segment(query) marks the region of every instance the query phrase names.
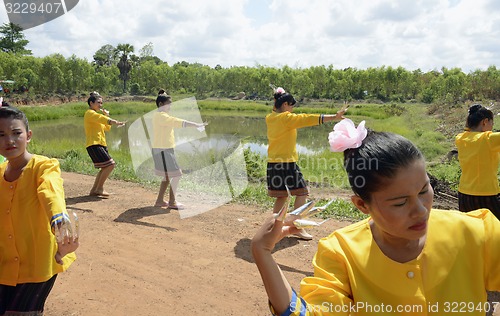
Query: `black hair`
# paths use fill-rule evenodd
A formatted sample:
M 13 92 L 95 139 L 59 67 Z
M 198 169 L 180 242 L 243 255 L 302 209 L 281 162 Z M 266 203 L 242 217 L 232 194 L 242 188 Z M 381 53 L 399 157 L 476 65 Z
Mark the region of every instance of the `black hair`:
M 287 102 L 292 105 L 295 105 L 296 101 L 292 95 L 288 93 L 285 92 L 285 93 L 278 92 L 274 94 L 275 103 L 274 104 L 275 108 L 280 108 L 284 102 Z
M 23 112 L 17 108 L 12 106 L 3 106 L 1 107 L 0 108 L 0 119 L 4 118 L 9 119 L 14 119 L 21 120 L 25 126 L 26 127 L 26 131 L 29 131 L 29 127 L 28 120 L 24 112 Z
M 2 107 L 7 107 L 11 105 L 7 102 L 6 101 L 2 101 L 1 104 Z
M 98 92 L 94 91 L 90 93 L 90 96 L 87 101 L 87 102 L 90 107 L 90 104 L 96 102 L 99 98 L 103 98 L 102 97 Z
M 493 112 L 490 110 L 484 107 L 480 104 L 475 104 L 470 107 L 468 111 L 468 115 L 466 125 L 466 127 L 470 128 L 474 128 L 476 127 L 485 119 L 493 120 Z
M 158 95 L 156 99 L 156 104 L 158 108 L 166 103 L 171 103 L 172 101 L 172 100 L 171 96 L 168 95 L 165 90 L 161 89 L 160 89 L 158 93 Z
M 370 201 L 371 194 L 380 190 L 385 181 L 394 177 L 401 168 L 408 166 L 416 160 L 423 159 L 423 155 L 417 147 L 409 140 L 399 135 L 386 132 L 377 132 L 369 130 L 367 135 L 359 148 L 347 149 L 344 153 L 344 165 L 347 172 L 350 185 L 354 193 L 366 201 Z

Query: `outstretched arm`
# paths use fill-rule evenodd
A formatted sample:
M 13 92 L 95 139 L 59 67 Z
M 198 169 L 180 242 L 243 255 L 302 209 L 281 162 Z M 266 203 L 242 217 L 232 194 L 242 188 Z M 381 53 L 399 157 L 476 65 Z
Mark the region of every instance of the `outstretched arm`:
M 114 119 L 109 118 L 108 120 L 108 124 L 111 125 L 113 125 L 122 126 L 126 124 L 126 122 L 119 121 Z
M 345 118 L 344 116 L 348 108 L 348 104 L 344 102 L 344 106 L 335 114 L 337 115 L 323 115 L 323 122 L 335 121 L 339 121 L 344 118 Z
M 272 251 L 277 243 L 284 237 L 290 234 L 297 233 L 298 229 L 291 224 L 291 226 L 283 223 L 282 219 L 272 217 L 266 221 L 256 234 L 252 240 L 251 247 L 253 257 L 261 275 L 269 300 L 275 311 L 280 315 L 289 308 L 292 297 L 292 288 L 278 265 L 272 256 Z
M 184 127 L 193 127 L 197 128 L 202 127 L 208 125 L 208 123 L 204 122 L 203 123 L 199 123 L 188 121 L 184 121 Z

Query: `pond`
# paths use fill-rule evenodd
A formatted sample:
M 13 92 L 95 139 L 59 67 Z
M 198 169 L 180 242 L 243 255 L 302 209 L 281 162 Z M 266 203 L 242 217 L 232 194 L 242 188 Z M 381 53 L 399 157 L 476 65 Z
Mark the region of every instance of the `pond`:
M 175 115 L 196 122 L 208 122 L 205 131 L 200 131 L 195 128 L 176 129 L 176 158 L 183 171 L 183 176 L 176 193 L 184 199 L 202 199 L 205 203 L 195 209 L 181 214 L 181 218 L 193 216 L 225 204 L 243 192 L 248 187 L 248 177 L 243 149 L 248 148 L 264 157 L 267 155 L 267 143 L 265 117 L 262 113 L 245 115 L 228 113 L 201 113 L 197 112 L 189 116 Z M 123 159 L 117 164 L 121 167 L 125 165 L 132 170 L 136 178 L 147 183 L 160 181 L 152 158 L 149 137 L 151 133 L 151 112 L 144 115 L 122 116 L 112 116 L 114 118 L 128 123 L 122 127 L 113 126 L 106 136 L 108 147 L 114 160 Z M 33 132 L 33 147 L 43 143 L 42 147 L 56 149 L 63 153 L 73 150 L 83 153 L 85 164 L 91 166 L 85 152 L 85 140 L 83 118 L 67 118 L 60 120 L 43 121 L 30 123 L 30 127 Z M 333 124 L 305 128 L 298 131 L 297 148 L 302 155 L 318 153 L 328 148 L 327 134 L 332 128 Z
M 201 113 L 201 119 L 209 124 L 206 128 L 206 137 L 214 139 L 221 139 L 226 135 L 231 138 L 239 139 L 245 148 L 249 148 L 253 152 L 266 156 L 268 143 L 266 133 L 265 114 L 259 113 L 257 117 L 253 114 L 248 116 L 232 116 L 227 113 L 223 115 L 212 112 L 210 113 Z M 85 147 L 85 139 L 83 123 L 83 118 L 65 118 L 67 119 L 32 122 L 29 123 L 36 141 L 42 140 L 46 142 L 56 141 L 62 143 L 72 144 L 76 147 L 80 146 Z M 328 146 L 327 136 L 333 127 L 333 123 L 328 123 L 322 126 L 317 126 L 299 129 L 297 140 L 297 149 L 300 154 L 313 154 L 325 150 Z M 124 127 L 118 128 L 114 126 L 106 135 L 107 142 L 110 150 L 122 151 L 127 151 L 129 147 L 129 140 L 128 129 L 133 122 L 141 117 L 141 115 L 135 115 L 131 116 L 117 116 L 112 118 L 128 122 Z

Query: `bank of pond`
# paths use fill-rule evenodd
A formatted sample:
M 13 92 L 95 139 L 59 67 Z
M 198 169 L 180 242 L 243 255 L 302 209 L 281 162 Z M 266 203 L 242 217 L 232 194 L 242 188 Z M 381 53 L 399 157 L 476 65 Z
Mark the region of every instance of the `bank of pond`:
M 273 200 L 267 196 L 265 183 L 267 144 L 265 116 L 273 110 L 269 104 L 247 101 L 197 101 L 193 97 L 176 101 L 172 107 L 172 115 L 194 121 L 209 122 L 204 132 L 193 129 L 183 129 L 176 132 L 176 154 L 185 173 L 181 183 L 192 190 L 200 190 L 208 195 L 217 196 L 224 195 L 226 199 L 269 207 Z M 357 123 L 366 119 L 366 126 L 374 130 L 395 132 L 412 140 L 423 152 L 435 177 L 450 181 L 457 181 L 459 170 L 457 163 L 442 164 L 442 159 L 454 145 L 436 130 L 437 121 L 427 114 L 427 106 L 422 104 L 396 104 L 389 105 L 357 104 L 348 109 L 347 116 Z M 33 107 L 21 107 L 27 114 L 33 134 L 30 152 L 60 159 L 62 170 L 94 175 L 97 171 L 86 154 L 83 116 L 88 104 L 81 102 L 55 106 Z M 137 182 L 154 188 L 160 180 L 152 174 L 152 164 L 149 141 L 150 122 L 149 117 L 156 108 L 155 103 L 135 102 L 105 102 L 104 107 L 110 111 L 113 118 L 128 122 L 121 129 L 114 126 L 106 135 L 109 152 L 117 164 L 111 178 Z M 329 152 L 327 136 L 335 124 L 328 123 L 323 125 L 305 128 L 298 130 L 297 145 L 300 159 L 298 163 L 311 186 L 338 189 L 348 189 L 342 154 Z M 332 215 L 338 217 L 359 218 L 359 214 L 347 203 L 340 202 L 331 206 Z M 299 107 L 294 110 L 299 113 L 335 113 L 342 104 L 329 104 L 325 106 Z

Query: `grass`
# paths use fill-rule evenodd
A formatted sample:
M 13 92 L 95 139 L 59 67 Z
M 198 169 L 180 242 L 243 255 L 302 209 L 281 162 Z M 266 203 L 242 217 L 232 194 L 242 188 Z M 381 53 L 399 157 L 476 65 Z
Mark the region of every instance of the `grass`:
M 441 157 L 447 153 L 453 145 L 444 135 L 436 131 L 438 120 L 427 114 L 427 106 L 422 104 L 355 104 L 348 109 L 348 116 L 358 124 L 361 120 L 367 120 L 367 127 L 379 131 L 384 130 L 400 134 L 412 140 L 423 152 L 429 164 L 429 171 L 439 179 L 458 184 L 459 168 L 457 163 L 444 164 L 440 162 Z M 343 157 L 341 153 L 332 153 L 327 149 L 321 152 L 309 155 L 300 155 L 298 163 L 311 186 L 339 189 L 349 189 L 347 178 L 343 165 Z M 66 171 L 95 175 L 97 172 L 83 147 L 75 147 L 74 143 L 55 140 L 47 141 L 35 137 L 30 144 L 30 151 L 36 153 L 60 159 L 62 169 Z M 266 157 L 246 150 L 244 154 L 249 184 L 242 194 L 235 198 L 235 202 L 253 205 L 268 210 L 272 207 L 274 200 L 267 195 L 266 180 Z M 262 117 L 271 111 L 271 106 L 261 101 L 249 101 L 215 100 L 197 101 L 202 114 L 215 112 L 219 115 L 236 115 L 255 117 Z M 88 107 L 86 103 L 79 102 L 54 106 L 34 107 L 22 106 L 30 121 L 48 120 L 69 117 L 82 117 Z M 157 188 L 158 182 L 138 177 L 133 169 L 129 152 L 124 149 L 109 148 L 110 153 L 117 164 L 110 178 L 140 183 L 146 187 Z M 147 113 L 154 107 L 154 103 L 136 102 L 109 102 L 104 105 L 114 115 Z M 350 202 L 339 199 L 324 212 L 325 216 L 343 219 L 359 220 L 365 216 L 355 209 Z M 332 104 L 325 107 L 314 105 L 297 107 L 295 113 L 335 113 L 342 104 Z M 191 165 L 196 166 L 197 161 L 191 161 Z M 322 201 L 317 201 L 320 206 Z M 199 185 L 193 182 L 193 186 Z
M 30 121 L 41 121 L 59 119 L 70 117 L 83 117 L 88 107 L 87 103 L 81 102 L 75 102 L 60 105 L 46 106 L 22 106 L 21 109 L 27 116 Z M 110 111 L 112 115 L 133 114 L 139 114 L 146 113 L 155 108 L 154 103 L 134 102 L 119 103 L 119 102 L 104 103 L 104 108 Z

